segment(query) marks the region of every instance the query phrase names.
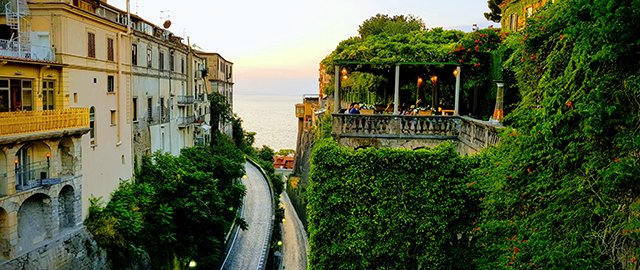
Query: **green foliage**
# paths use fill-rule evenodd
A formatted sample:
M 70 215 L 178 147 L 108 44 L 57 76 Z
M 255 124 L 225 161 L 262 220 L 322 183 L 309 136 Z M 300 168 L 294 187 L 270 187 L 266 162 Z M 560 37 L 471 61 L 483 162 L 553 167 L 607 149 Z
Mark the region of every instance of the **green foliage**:
M 100 245 L 106 248 L 111 259 L 117 267 L 121 267 L 134 260 L 139 253 L 144 252 L 149 254 L 154 269 L 171 269 L 175 258 L 180 264 L 194 259 L 203 267 L 215 267 L 224 253 L 224 238 L 232 223 L 236 218 L 236 210 L 241 206 L 245 188 L 236 180 L 244 174 L 244 158 L 231 143 L 225 140 L 218 140 L 215 148 L 201 147 L 183 149 L 179 157 L 158 153 L 149 158 L 145 158 L 134 181 L 124 181 L 113 194 L 108 204 L 104 206 L 96 199 L 92 199 L 89 214 L 85 223 Z M 243 220 L 237 219 L 241 225 L 246 225 Z
M 364 38 L 354 37 L 350 38 L 339 43 L 336 49 L 322 61 L 325 66 L 333 66 L 334 61 L 342 60 L 367 61 L 377 63 L 376 67 L 383 68 L 389 68 L 400 62 L 433 62 L 446 61 L 450 60 L 449 55 L 459 38 L 463 33 L 461 31 L 449 30 L 444 30 L 440 28 L 416 31 L 409 33 L 396 34 L 392 33 L 384 33 L 368 36 Z M 332 74 L 332 69 L 326 71 Z
M 420 18 L 409 15 L 408 16 L 402 15 L 398 15 L 391 17 L 385 14 L 378 14 L 364 21 L 359 27 L 358 32 L 361 38 L 365 38 L 369 36 L 385 33 L 390 35 L 401 34 L 407 34 L 414 31 L 425 30 L 425 23 Z
M 506 131 L 498 148 L 487 153 L 482 168 L 474 173 L 484 191 L 478 245 L 481 255 L 478 260 L 479 269 L 523 268 L 530 269 L 619 269 L 632 267 L 631 257 L 638 255 L 640 225 L 638 219 L 640 160 L 640 76 L 638 68 L 640 0 L 605 0 L 601 1 L 571 0 L 549 5 L 527 21 L 527 27 L 522 34 L 510 36 L 505 43 L 514 51 L 506 65 L 515 73 L 522 100 L 518 107 L 507 116 L 506 123 L 516 129 Z
M 454 144 L 446 143 L 434 149 L 408 150 L 367 148 L 355 151 L 337 145 L 334 141 L 326 139 L 317 143 L 313 149 L 310 186 L 307 193 L 310 241 L 309 269 L 472 269 L 473 250 L 469 248 L 469 234 L 476 207 L 473 184 L 468 184 L 465 178 L 473 164 L 472 159 L 463 159 L 456 153 Z
M 275 153 L 276 155 L 283 156 L 289 156 L 287 155 L 295 154 L 295 150 L 293 149 L 281 149 Z
M 496 22 L 500 22 L 502 14 L 502 12 L 499 6 L 501 4 L 502 4 L 503 0 L 488 0 L 488 6 L 490 10 L 490 12 L 484 13 L 485 18 L 490 21 Z
M 218 138 L 220 138 L 220 134 L 218 123 L 230 121 L 233 119 L 233 113 L 226 97 L 218 92 L 213 92 L 207 95 L 210 103 L 210 121 L 212 129 L 211 131 L 212 143 L 211 141 L 212 148 L 217 142 Z

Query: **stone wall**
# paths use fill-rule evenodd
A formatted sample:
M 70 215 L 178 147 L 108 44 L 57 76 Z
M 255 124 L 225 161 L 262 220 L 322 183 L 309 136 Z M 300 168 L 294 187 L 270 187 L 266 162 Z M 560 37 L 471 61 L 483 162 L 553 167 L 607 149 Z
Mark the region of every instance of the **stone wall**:
M 90 233 L 89 234 L 83 226 L 78 229 L 70 231 L 56 238 L 36 249 L 5 262 L 0 262 L 0 269 L 4 269 L 8 270 L 15 269 L 34 270 L 59 269 L 88 270 L 102 270 L 111 269 L 107 259 L 107 255 L 105 251 L 98 247 L 97 243 L 93 239 Z

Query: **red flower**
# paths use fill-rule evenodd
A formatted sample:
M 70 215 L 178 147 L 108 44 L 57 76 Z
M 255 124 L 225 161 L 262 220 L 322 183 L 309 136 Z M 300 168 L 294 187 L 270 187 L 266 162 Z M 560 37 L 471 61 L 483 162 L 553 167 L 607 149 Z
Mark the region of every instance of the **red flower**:
M 518 247 L 514 247 L 514 255 L 517 255 L 519 252 L 519 248 Z
M 573 105 L 572 101 L 569 101 L 566 103 L 567 107 L 572 108 L 573 106 Z
M 458 60 L 460 61 L 458 62 L 463 63 L 463 60 L 461 59 Z
M 481 41 L 478 39 L 477 39 L 473 42 L 476 44 L 477 44 Z
M 614 158 L 614 160 L 612 160 L 616 163 L 619 163 L 620 162 L 619 158 Z
M 480 63 L 476 63 L 475 62 L 474 67 L 479 67 L 481 64 Z
M 478 44 L 475 48 L 475 51 L 479 51 L 479 47 Z
M 631 262 L 635 264 L 636 262 L 637 264 L 637 260 L 636 257 L 633 257 L 631 260 Z

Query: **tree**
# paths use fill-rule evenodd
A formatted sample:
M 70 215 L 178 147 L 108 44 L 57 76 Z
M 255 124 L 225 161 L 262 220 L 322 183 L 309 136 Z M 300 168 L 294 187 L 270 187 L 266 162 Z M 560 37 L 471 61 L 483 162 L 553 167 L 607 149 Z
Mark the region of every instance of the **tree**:
M 364 21 L 359 27 L 358 32 L 361 38 L 365 38 L 374 35 L 378 35 L 384 33 L 388 35 L 405 34 L 415 31 L 424 30 L 425 26 L 424 22 L 419 18 L 412 15 L 398 15 L 391 17 L 385 14 L 378 14 Z
M 158 153 L 143 159 L 141 167 L 134 180 L 124 181 L 112 195 L 110 200 L 106 206 L 96 199 L 92 199 L 88 217 L 84 222 L 101 247 L 106 248 L 110 259 L 117 268 L 126 268 L 128 263 L 135 262 L 142 253 L 148 253 L 152 269 L 175 269 L 175 263 L 183 264 L 193 259 L 197 261 L 198 265 L 208 269 L 216 266 L 224 253 L 224 237 L 234 220 L 245 230 L 247 225 L 242 218 L 237 216 L 237 210 L 242 206 L 242 198 L 245 194 L 245 187 L 236 180 L 244 174 L 244 156 L 227 140 L 218 140 L 216 148 L 199 147 L 183 149 L 179 157 Z
M 211 137 L 211 147 L 215 147 L 220 133 L 219 127 L 220 123 L 224 123 L 231 120 L 233 114 L 229 105 L 227 98 L 223 95 L 214 91 L 213 93 L 209 94 L 210 110 Z
M 484 13 L 485 18 L 490 21 L 496 22 L 500 22 L 501 20 L 501 9 L 498 5 L 502 4 L 503 0 L 488 0 L 488 6 L 490 10 L 490 12 Z

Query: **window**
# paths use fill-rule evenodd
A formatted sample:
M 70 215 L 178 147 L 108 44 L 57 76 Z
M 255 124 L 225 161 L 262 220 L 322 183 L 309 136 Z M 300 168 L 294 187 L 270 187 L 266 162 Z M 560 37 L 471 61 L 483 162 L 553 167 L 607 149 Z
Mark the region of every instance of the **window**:
M 109 93 L 113 93 L 115 89 L 114 78 L 115 77 L 110 75 L 108 76 L 107 77 L 107 92 Z
M 9 80 L 5 79 L 1 79 L 0 82 L 0 112 L 6 112 L 10 111 L 10 102 L 9 104 L 10 99 L 9 94 L 10 96 L 9 85 Z
M 132 44 L 132 65 L 137 65 L 138 63 L 138 57 L 137 48 L 137 44 Z
M 54 81 L 45 81 L 47 80 L 43 81 L 42 88 L 43 110 L 53 110 L 54 108 Z
M 148 47 L 147 50 L 147 67 L 152 67 L 152 51 L 150 47 Z
M 94 145 L 95 143 L 95 121 L 95 107 L 91 107 L 90 110 L 90 134 L 91 144 Z
M 169 61 L 169 69 L 170 71 L 174 71 L 174 52 L 172 51 L 170 52 Z
M 111 38 L 107 38 L 107 60 L 110 61 L 114 61 L 114 40 Z
M 185 70 L 185 64 L 184 59 L 181 59 L 181 73 L 183 74 L 185 73 L 184 68 Z
M 165 116 L 164 99 L 164 97 L 160 97 L 160 114 L 162 121 L 164 121 L 166 117 Z
M 165 53 L 161 52 L 159 54 L 159 68 L 160 70 L 164 70 L 164 54 Z
M 147 104 L 147 117 L 148 121 L 152 121 L 153 120 L 152 111 L 152 97 L 148 97 Z
M 137 120 L 138 122 L 137 116 L 138 110 L 137 97 L 133 97 L 132 102 L 132 121 L 136 122 Z
M 96 56 L 95 51 L 95 33 L 89 32 L 88 33 L 88 57 L 93 58 L 97 57 Z
M 111 125 L 114 126 L 116 125 L 117 121 L 116 110 L 112 110 L 110 111 L 111 121 Z

